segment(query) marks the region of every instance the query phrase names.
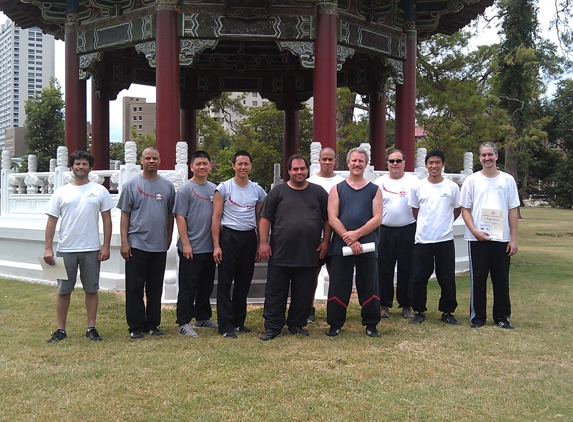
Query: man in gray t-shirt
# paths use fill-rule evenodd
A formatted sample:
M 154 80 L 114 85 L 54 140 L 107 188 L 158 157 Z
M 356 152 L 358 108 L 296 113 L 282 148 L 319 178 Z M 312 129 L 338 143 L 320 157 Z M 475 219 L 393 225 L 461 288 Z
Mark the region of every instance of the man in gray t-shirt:
M 209 154 L 204 151 L 196 151 L 191 158 L 190 168 L 193 173 L 193 177 L 181 186 L 176 195 L 174 209 L 175 218 L 179 235 L 179 239 L 177 243 L 179 259 L 177 313 L 178 333 L 185 336 L 197 337 L 197 333 L 190 324 L 191 320 L 195 318 L 195 327 L 218 328 L 217 324 L 211 320 L 212 312 L 210 302 L 210 296 L 213 289 L 216 264 L 213 258 L 213 243 L 211 233 L 211 223 L 213 211 L 213 198 L 216 185 L 206 180 L 212 167 Z
M 117 206 L 121 211 L 120 229 L 121 235 L 120 253 L 126 262 L 125 271 L 126 295 L 126 315 L 131 339 L 142 339 L 144 333 L 157 336 L 165 334 L 157 328 L 161 321 L 161 299 L 167 252 L 171 242 L 173 226 L 173 217 L 172 212 L 175 195 L 174 185 L 158 175 L 158 168 L 161 160 L 159 152 L 155 148 L 151 147 L 144 150 L 140 159 L 143 169 L 142 174 L 124 184 Z M 147 299 L 144 303 L 144 291 Z

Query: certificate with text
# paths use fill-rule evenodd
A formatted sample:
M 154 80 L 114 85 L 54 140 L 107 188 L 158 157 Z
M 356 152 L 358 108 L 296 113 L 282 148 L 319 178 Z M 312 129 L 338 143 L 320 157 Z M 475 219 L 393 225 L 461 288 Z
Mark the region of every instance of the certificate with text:
M 500 210 L 491 209 L 487 209 L 483 208 L 482 211 L 479 227 L 479 229 L 488 233 L 491 240 L 502 240 L 503 236 L 504 224 L 504 212 Z

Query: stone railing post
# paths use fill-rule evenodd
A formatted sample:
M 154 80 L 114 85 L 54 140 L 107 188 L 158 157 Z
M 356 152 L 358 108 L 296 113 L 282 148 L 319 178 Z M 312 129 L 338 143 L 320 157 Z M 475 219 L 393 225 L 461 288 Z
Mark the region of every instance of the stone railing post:
M 319 161 L 320 153 L 322 146 L 320 142 L 312 142 L 310 146 L 310 161 L 311 165 L 309 171 L 309 176 L 311 176 L 319 172 L 320 170 L 320 165 Z
M 0 196 L 1 198 L 0 215 L 9 215 L 9 175 L 15 171 L 11 167 L 11 159 L 12 155 L 10 151 L 6 150 L 2 150 L 2 155 L 1 183 L 1 189 Z
M 271 188 L 275 186 L 279 185 L 283 183 L 283 181 L 281 177 L 281 166 L 279 163 L 275 163 L 273 167 L 273 182 Z
M 424 148 L 418 148 L 416 152 L 416 156 L 414 173 L 421 179 L 425 178 L 428 174 L 427 169 L 425 165 L 425 159 L 427 152 L 428 151 Z
M 137 176 L 141 173 L 141 169 L 140 165 L 135 164 L 137 157 L 137 148 L 135 142 L 131 141 L 127 141 L 124 146 L 125 156 L 125 164 L 120 166 L 120 174 L 118 188 L 118 192 L 121 193 L 124 184 L 129 180 Z
M 69 171 L 68 162 L 68 148 L 64 146 L 58 146 L 56 154 L 56 165 L 54 170 L 53 187 L 53 191 L 54 191 L 65 184 L 64 176 L 65 172 Z
M 188 180 L 189 171 L 188 164 L 188 144 L 185 142 L 177 142 L 176 147 L 176 158 L 175 172 L 180 178 L 179 185 L 175 187 L 177 188 Z
M 473 153 L 471 152 L 465 152 L 464 154 L 463 169 L 460 173 L 466 175 L 471 175 L 473 172 Z

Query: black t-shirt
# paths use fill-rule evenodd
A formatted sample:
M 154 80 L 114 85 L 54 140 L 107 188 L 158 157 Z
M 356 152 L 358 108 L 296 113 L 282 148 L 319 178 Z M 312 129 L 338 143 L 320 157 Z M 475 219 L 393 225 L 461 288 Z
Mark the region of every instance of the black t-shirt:
M 272 255 L 269 261 L 269 265 L 276 265 L 294 267 L 310 267 L 319 265 L 319 255 L 316 249 L 321 241 L 322 230 L 327 219 L 327 206 L 328 196 L 323 187 L 310 183 L 302 190 L 297 190 L 290 187 L 286 182 L 273 188 L 263 203 L 262 207 L 261 216 L 269 220 L 271 224 L 270 244 L 272 251 Z

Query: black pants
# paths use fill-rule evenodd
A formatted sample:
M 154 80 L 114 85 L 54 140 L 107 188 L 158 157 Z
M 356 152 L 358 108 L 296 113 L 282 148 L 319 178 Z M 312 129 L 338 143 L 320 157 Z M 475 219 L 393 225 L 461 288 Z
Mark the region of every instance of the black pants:
M 508 242 L 484 241 L 468 241 L 470 264 L 471 290 L 470 303 L 470 323 L 486 323 L 486 312 L 487 280 L 489 272 L 491 277 L 493 289 L 493 318 L 496 324 L 503 319 L 509 319 L 511 312 L 511 307 L 509 291 L 509 280 L 510 258 L 506 251 Z
M 193 259 L 189 260 L 185 258 L 180 250 L 178 250 L 179 258 L 179 263 L 177 309 L 177 324 L 181 325 L 188 324 L 194 317 L 197 320 L 207 320 L 211 318 L 212 314 L 210 299 L 213 289 L 216 266 L 212 253 L 193 254 Z
M 316 267 L 292 267 L 269 265 L 267 273 L 267 280 L 265 288 L 265 298 L 263 316 L 265 320 L 265 329 L 281 331 L 285 324 L 289 327 L 301 327 L 305 326 L 314 295 L 316 276 Z M 289 286 L 291 290 L 291 300 L 288 313 L 288 317 L 285 321 L 285 315 L 287 303 Z
M 217 304 L 217 309 L 219 332 L 223 333 L 233 331 L 235 327 L 242 327 L 246 318 L 247 298 L 254 271 L 254 262 L 257 246 L 257 238 L 255 230 L 245 231 L 239 231 L 223 228 L 220 235 L 220 246 L 222 250 L 222 260 L 218 267 Z M 234 290 L 231 296 L 231 286 Z
M 125 261 L 126 315 L 127 322 L 130 332 L 142 330 L 144 331 L 156 328 L 161 324 L 161 299 L 162 295 L 167 252 L 148 252 L 132 248 L 131 251 L 132 255 L 129 260 Z M 145 292 L 147 307 L 144 302 L 144 294 Z
M 377 269 L 377 259 L 374 257 L 368 257 L 364 255 L 359 255 L 345 256 L 337 255 L 332 257 L 332 261 L 327 306 L 327 323 L 334 328 L 341 328 L 345 322 L 347 309 L 352 290 L 354 267 L 356 264 L 356 286 L 360 305 L 362 306 L 361 315 L 362 321 L 362 325 L 377 325 L 380 321 L 380 302 L 378 294 Z
M 412 258 L 413 264 L 411 286 L 412 308 L 417 312 L 425 312 L 427 300 L 427 288 L 428 282 L 435 268 L 436 277 L 441 289 L 441 294 L 438 309 L 444 313 L 453 313 L 457 307 L 455 276 L 455 253 L 454 240 L 449 241 L 425 244 L 415 244 Z
M 393 306 L 394 293 L 394 281 L 395 267 L 397 262 L 396 297 L 399 307 L 411 307 L 410 288 L 412 257 L 416 224 L 414 223 L 403 227 L 392 227 L 380 226 L 380 236 L 378 262 L 378 275 L 380 298 L 381 305 L 390 308 Z

